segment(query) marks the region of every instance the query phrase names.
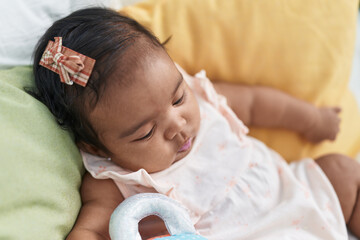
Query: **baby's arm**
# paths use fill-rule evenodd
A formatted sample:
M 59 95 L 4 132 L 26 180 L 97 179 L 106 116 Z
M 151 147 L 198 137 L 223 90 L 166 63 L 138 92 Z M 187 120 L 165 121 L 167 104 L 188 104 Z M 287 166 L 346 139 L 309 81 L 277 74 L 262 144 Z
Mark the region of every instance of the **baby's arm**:
M 110 239 L 109 232 L 109 223 L 111 215 L 115 209 L 124 199 L 122 195 L 113 181 L 109 179 L 103 180 L 94 179 L 88 172 L 84 176 L 81 188 L 82 207 L 75 225 L 66 239 L 69 240 L 99 240 Z M 141 221 L 139 225 L 139 231 L 143 238 L 147 239 L 148 238 L 168 233 L 165 224 L 160 218 L 153 216 L 149 216 Z
M 66 240 L 80 240 L 84 239 L 91 240 L 97 240 L 110 239 L 109 232 L 108 230 L 110 217 L 114 210 L 124 199 L 114 182 L 111 179 L 103 180 L 94 179 L 88 172 L 84 176 L 81 188 L 82 207 L 75 225 Z
M 310 141 L 315 142 L 319 142 L 326 139 L 334 140 L 339 130 L 339 124 L 340 120 L 338 116 L 340 109 L 336 107 L 330 107 L 318 108 L 313 105 L 273 88 L 260 86 L 249 86 L 237 84 L 221 83 L 214 84 L 216 90 L 227 98 L 229 105 L 242 121 L 247 125 L 263 127 L 275 127 L 284 128 L 295 131 L 301 134 Z

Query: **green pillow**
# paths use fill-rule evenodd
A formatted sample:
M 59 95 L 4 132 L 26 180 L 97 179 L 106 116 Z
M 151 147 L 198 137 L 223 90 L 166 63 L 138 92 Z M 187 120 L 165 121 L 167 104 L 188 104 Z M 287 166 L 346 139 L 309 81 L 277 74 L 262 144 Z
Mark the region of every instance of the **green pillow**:
M 33 87 L 34 84 L 31 67 L 17 67 L 6 70 L 0 70 L 0 172 L 0 239 L 33 240 L 50 239 L 54 240 L 64 239 L 73 226 L 81 206 L 79 190 L 82 175 L 84 171 L 80 154 L 70 134 L 59 127 L 51 114 L 43 104 L 24 91 L 24 87 Z

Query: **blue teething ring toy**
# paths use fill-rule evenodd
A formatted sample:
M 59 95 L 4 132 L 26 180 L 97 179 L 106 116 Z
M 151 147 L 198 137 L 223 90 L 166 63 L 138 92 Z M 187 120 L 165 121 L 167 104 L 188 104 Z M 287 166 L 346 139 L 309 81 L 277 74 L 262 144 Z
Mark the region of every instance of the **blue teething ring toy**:
M 167 229 L 171 236 L 159 238 L 155 239 L 162 240 L 178 240 L 182 239 L 195 240 L 206 240 L 206 239 L 197 234 L 188 214 L 185 208 L 175 201 L 161 194 L 155 193 L 141 193 L 128 198 L 124 201 L 116 208 L 111 217 L 109 230 L 111 239 L 114 240 L 142 240 L 138 230 L 138 223 L 144 218 L 150 215 L 156 215 L 163 219 L 167 228 Z

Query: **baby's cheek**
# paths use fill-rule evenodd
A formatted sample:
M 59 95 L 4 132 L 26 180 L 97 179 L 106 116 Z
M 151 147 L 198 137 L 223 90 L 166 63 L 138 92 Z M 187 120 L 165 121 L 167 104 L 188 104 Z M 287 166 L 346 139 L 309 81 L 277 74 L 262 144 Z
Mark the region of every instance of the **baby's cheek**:
M 196 132 L 199 130 L 200 124 L 200 119 L 201 119 L 200 115 L 200 111 L 198 103 L 195 97 L 193 96 L 194 101 L 192 103 L 192 107 L 191 116 L 190 116 L 192 121 L 194 125 L 194 130 L 195 128 Z
M 165 169 L 171 166 L 174 161 L 175 157 L 176 156 L 173 148 L 168 144 L 164 144 L 161 146 L 157 146 L 152 153 L 150 153 L 146 156 L 149 161 L 147 161 L 151 166 L 149 167 L 155 167 L 156 165 L 156 171 L 160 171 Z
M 151 158 L 156 159 L 164 159 L 168 158 L 170 154 L 174 152 L 173 146 L 172 146 L 170 141 L 167 141 L 164 137 L 158 136 L 157 138 L 153 140 L 151 144 L 148 146 L 146 155 Z

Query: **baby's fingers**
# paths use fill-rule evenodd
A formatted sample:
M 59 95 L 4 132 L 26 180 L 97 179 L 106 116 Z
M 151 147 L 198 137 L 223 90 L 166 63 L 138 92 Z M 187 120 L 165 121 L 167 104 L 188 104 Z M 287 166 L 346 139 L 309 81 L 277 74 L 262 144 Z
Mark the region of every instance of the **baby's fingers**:
M 334 112 L 338 114 L 342 111 L 341 107 L 334 107 L 332 108 Z
M 336 140 L 336 138 L 340 130 L 338 126 L 335 130 L 334 128 L 334 131 L 330 133 L 330 135 L 328 137 L 329 140 L 332 141 Z

